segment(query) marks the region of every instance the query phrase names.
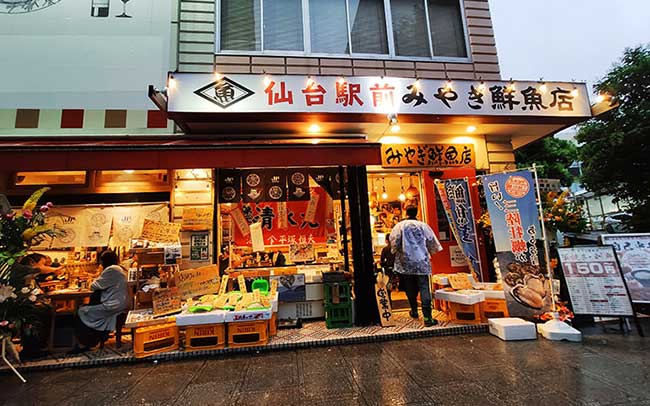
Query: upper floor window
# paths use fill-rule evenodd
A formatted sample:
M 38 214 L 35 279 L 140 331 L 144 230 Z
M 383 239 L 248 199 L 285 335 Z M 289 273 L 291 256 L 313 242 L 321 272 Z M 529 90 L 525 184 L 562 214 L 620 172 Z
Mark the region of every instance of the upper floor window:
M 217 0 L 220 12 L 219 51 L 252 52 L 292 52 L 308 54 L 345 55 L 375 55 L 430 58 L 437 57 L 467 58 L 466 38 L 461 5 L 462 0 Z

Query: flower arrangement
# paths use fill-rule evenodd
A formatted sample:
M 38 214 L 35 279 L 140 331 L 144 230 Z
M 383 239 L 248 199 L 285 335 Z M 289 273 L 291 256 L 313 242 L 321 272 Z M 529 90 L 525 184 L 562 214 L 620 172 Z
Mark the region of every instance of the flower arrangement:
M 29 275 L 34 272 L 33 268 L 17 265 L 19 259 L 24 256 L 33 244 L 41 242 L 46 236 L 55 237 L 56 233 L 45 223 L 46 214 L 53 205 L 49 203 L 38 207 L 38 201 L 49 188 L 42 188 L 33 193 L 20 210 L 15 211 L 5 205 L 0 205 L 0 337 L 16 337 L 22 334 L 29 334 L 30 327 L 38 323 L 37 306 L 48 306 L 43 297 L 40 289 L 30 283 Z
M 555 311 L 558 315 L 558 319 L 561 321 L 570 323 L 573 320 L 574 316 L 573 312 L 568 308 L 565 302 L 556 302 Z M 548 321 L 554 319 L 554 315 L 553 312 L 548 312 L 539 316 L 540 321 Z
M 568 191 L 563 191 L 562 193 L 550 192 L 545 195 L 543 204 L 544 208 L 544 219 L 545 225 L 554 230 L 565 232 L 583 232 L 587 226 L 587 222 L 583 215 L 582 207 L 574 202 L 568 200 Z

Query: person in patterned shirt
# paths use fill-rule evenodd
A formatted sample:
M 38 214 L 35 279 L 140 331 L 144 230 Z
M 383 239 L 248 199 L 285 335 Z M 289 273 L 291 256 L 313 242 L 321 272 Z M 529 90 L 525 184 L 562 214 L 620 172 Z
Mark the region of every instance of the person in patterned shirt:
M 394 271 L 400 274 L 404 285 L 411 309 L 410 314 L 412 318 L 418 318 L 418 311 L 417 296 L 419 291 L 421 300 L 425 327 L 434 326 L 436 322 L 432 317 L 431 303 L 432 299 L 429 281 L 429 276 L 432 271 L 431 267 L 430 256 L 442 250 L 441 245 L 430 226 L 423 222 L 417 220 L 418 206 L 407 206 L 406 211 L 407 219 L 400 222 L 394 227 L 389 237 L 392 251 L 395 255 Z

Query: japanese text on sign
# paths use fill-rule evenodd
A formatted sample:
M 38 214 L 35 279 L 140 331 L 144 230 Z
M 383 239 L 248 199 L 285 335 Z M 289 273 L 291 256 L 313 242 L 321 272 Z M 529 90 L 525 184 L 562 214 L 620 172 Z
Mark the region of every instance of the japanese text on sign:
M 381 148 L 382 167 L 458 167 L 475 166 L 475 157 L 473 145 L 469 144 L 383 144 Z

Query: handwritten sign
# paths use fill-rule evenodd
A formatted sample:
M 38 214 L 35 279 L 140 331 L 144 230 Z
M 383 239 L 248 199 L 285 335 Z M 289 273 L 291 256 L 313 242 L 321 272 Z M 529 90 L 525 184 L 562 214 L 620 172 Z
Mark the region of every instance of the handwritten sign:
M 146 219 L 145 218 L 141 236 L 144 239 L 155 242 L 175 243 L 179 241 L 179 237 L 181 225 L 177 223 L 162 222 Z
M 472 144 L 382 144 L 381 149 L 381 155 L 382 167 L 434 167 L 438 168 L 447 167 L 473 167 L 476 165 L 474 147 Z
M 313 244 L 310 243 L 306 244 L 290 244 L 289 249 L 289 261 L 295 263 L 309 262 L 315 260 L 315 253 L 314 249 Z
M 182 306 L 180 297 L 177 288 L 164 288 L 162 289 L 155 289 L 153 293 L 153 314 L 157 316 L 160 315 L 165 315 L 181 311 Z
M 381 324 L 384 327 L 393 326 L 396 324 L 392 316 L 392 311 L 389 296 L 388 287 L 387 285 L 390 278 L 386 275 L 380 272 L 377 276 L 375 287 L 376 298 Z
M 212 217 L 213 209 L 209 208 L 184 208 L 182 216 L 182 229 L 190 231 L 197 231 L 208 230 L 212 228 Z
M 219 273 L 217 265 L 212 265 L 203 267 L 181 271 L 176 274 L 176 284 L 180 296 L 185 299 L 207 294 L 212 294 L 219 291 Z

